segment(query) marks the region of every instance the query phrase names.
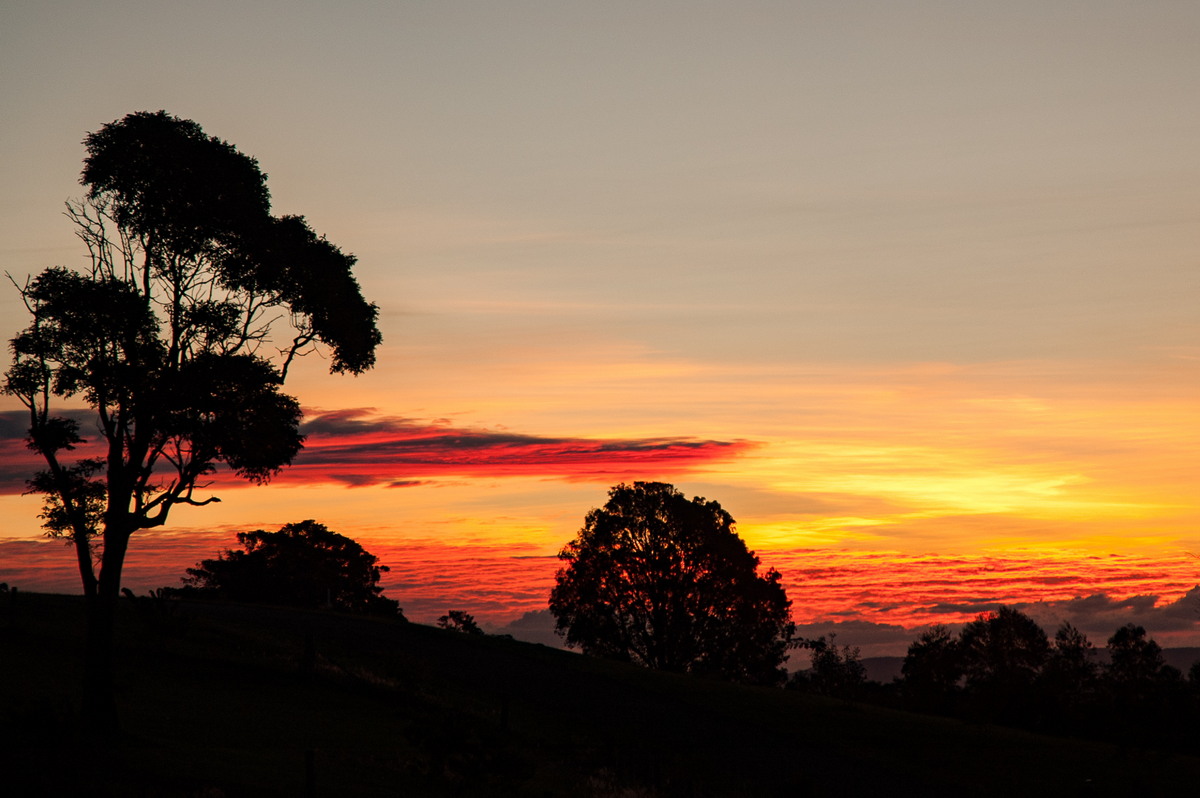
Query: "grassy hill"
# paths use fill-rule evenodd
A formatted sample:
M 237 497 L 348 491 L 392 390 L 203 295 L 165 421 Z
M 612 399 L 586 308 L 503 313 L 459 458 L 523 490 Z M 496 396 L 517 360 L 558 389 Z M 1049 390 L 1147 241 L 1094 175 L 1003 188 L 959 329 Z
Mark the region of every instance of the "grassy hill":
M 83 606 L 77 597 L 23 594 L 0 614 L 0 738 L 4 760 L 0 791 L 10 795 L 271 796 L 520 795 L 524 796 L 1083 795 L 1191 795 L 1200 785 L 1200 758 L 1072 741 L 828 700 L 777 690 L 749 688 L 651 672 L 502 638 L 466 636 L 420 625 L 274 608 L 189 604 L 165 620 L 148 607 L 124 606 L 119 637 L 118 685 L 123 729 L 115 739 L 79 727 L 77 714 Z

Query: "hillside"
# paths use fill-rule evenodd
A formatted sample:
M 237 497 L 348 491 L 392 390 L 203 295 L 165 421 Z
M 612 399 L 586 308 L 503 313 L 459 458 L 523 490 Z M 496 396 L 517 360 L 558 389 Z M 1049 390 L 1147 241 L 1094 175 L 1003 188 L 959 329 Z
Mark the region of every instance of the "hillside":
M 587 796 L 956 795 L 1188 795 L 1200 781 L 1200 759 L 1058 739 L 832 701 L 778 690 L 747 688 L 651 672 L 513 640 L 468 636 L 419 625 L 270 608 L 188 604 L 172 617 L 126 605 L 122 619 L 118 673 L 123 732 L 103 757 L 104 737 L 78 730 L 78 653 L 83 607 L 76 597 L 24 594 L 0 614 L 0 708 L 6 785 L 23 785 L 13 795 L 278 796 L 474 795 Z

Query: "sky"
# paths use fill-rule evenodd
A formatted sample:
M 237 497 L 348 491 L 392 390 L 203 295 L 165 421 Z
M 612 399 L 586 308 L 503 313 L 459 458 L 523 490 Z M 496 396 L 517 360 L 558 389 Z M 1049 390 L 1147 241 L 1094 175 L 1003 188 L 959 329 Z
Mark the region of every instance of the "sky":
M 0 2 L 0 267 L 18 282 L 50 265 L 82 265 L 84 253 L 61 209 L 78 196 L 84 134 L 134 111 L 166 109 L 259 159 L 278 214 L 296 214 L 357 258 L 363 293 L 379 306 L 384 343 L 372 373 L 340 378 L 310 358 L 288 380 L 305 409 L 309 448 L 268 488 L 217 482 L 221 505 L 177 510 L 168 528 L 133 540 L 126 583 L 139 590 L 176 583 L 184 568 L 233 544 L 234 533 L 312 518 L 361 542 L 391 567 L 386 590 L 418 622 L 463 608 L 495 628 L 546 630 L 545 604 L 562 547 L 619 481 L 660 480 L 721 503 L 766 567 L 778 567 L 803 630 L 833 630 L 868 653 L 902 653 L 914 630 L 933 622 L 960 623 L 1002 602 L 1025 607 L 1049 628 L 1070 619 L 1101 644 L 1124 621 L 1140 622 L 1164 645 L 1200 645 L 1200 526 L 1200 269 L 1200 103 L 1200 5 L 1189 2 L 352 2 Z M 29 459 L 16 402 L 0 397 L 0 579 L 30 589 L 78 591 L 69 551 L 39 538 L 37 497 L 21 496 Z M 26 324 L 15 288 L 0 289 L 0 333 L 7 340 Z

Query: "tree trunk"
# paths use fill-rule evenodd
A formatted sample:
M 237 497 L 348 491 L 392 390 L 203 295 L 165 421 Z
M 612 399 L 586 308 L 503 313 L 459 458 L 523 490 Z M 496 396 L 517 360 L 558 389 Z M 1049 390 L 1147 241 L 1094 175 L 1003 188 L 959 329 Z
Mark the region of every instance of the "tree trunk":
M 101 743 L 110 739 L 117 729 L 118 723 L 113 676 L 113 642 L 116 605 L 115 598 L 104 595 L 87 596 L 87 627 L 84 660 L 82 715 L 84 727 L 89 730 L 91 739 Z
M 95 594 L 87 598 L 87 631 L 84 661 L 83 700 L 83 718 L 86 728 L 92 731 L 99 742 L 110 741 L 118 730 L 118 720 L 113 673 L 113 659 L 115 619 L 120 592 L 121 575 L 130 533 L 106 528 L 104 535 L 104 546 L 101 569 Z
M 73 538 L 73 544 L 75 549 L 78 567 L 81 578 L 84 594 L 89 602 L 96 598 L 97 588 L 97 583 L 92 566 L 91 555 L 91 548 L 86 535 L 77 534 Z

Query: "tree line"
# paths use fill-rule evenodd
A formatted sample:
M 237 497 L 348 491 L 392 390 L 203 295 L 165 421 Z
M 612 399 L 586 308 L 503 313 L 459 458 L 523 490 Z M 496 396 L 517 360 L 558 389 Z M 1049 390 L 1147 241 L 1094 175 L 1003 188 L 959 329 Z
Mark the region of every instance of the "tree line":
M 1171 747 L 1193 745 L 1192 721 L 1200 707 L 1200 661 L 1193 664 L 1186 675 L 1166 662 L 1161 648 L 1141 626 L 1129 623 L 1114 631 L 1101 650 L 1068 621 L 1060 625 L 1052 639 L 1035 620 L 1014 607 L 1004 606 L 976 617 L 955 635 L 944 625 L 933 625 L 909 645 L 899 676 L 891 684 L 868 683 L 858 649 L 822 637 L 797 642 L 811 653 L 811 667 L 794 675 L 788 687 L 846 699 L 861 700 L 921 712 L 1022 727 L 1036 730 Z

